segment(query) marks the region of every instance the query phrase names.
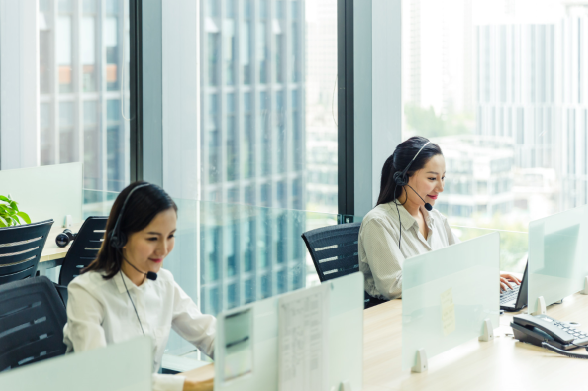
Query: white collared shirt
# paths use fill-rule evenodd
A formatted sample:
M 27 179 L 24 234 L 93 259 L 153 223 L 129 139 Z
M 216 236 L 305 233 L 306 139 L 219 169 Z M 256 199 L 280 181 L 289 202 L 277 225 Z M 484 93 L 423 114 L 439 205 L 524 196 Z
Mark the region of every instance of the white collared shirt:
M 374 297 L 386 300 L 398 298 L 402 295 L 402 265 L 405 259 L 430 251 L 446 247 L 460 242 L 453 233 L 448 223 L 447 218 L 434 209 L 429 213 L 424 207 L 420 208 L 428 228 L 428 236 L 426 240 L 420 232 L 418 222 L 403 206 L 399 205 L 397 212 L 394 202 L 376 206 L 363 219 L 359 233 L 358 244 L 359 269 L 364 275 L 364 287 L 366 292 Z M 400 226 L 398 214 L 399 212 L 402 225 L 402 237 L 399 249 L 399 238 Z
M 140 286 L 136 286 L 124 273 L 120 272 L 109 280 L 105 280 L 100 272 L 90 271 L 75 278 L 68 286 L 67 323 L 64 328 L 64 342 L 67 347 L 67 352 L 79 352 L 99 348 L 118 343 L 143 335 L 141 323 L 145 333 L 153 339 L 154 355 L 153 371 L 157 372 L 160 367 L 163 354 L 172 328 L 182 337 L 210 356 L 213 357 L 216 332 L 216 319 L 210 315 L 203 315 L 192 300 L 179 286 L 174 280 L 171 272 L 161 268 L 155 281 L 147 280 Z M 153 373 L 153 391 L 169 391 L 182 390 L 185 377 Z M 123 278 L 137 310 L 136 314 L 123 282 Z

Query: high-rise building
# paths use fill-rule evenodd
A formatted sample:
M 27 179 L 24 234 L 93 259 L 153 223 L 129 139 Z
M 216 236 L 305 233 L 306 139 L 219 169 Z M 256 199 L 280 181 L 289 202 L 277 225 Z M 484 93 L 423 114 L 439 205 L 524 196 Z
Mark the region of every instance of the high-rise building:
M 305 55 L 305 2 L 301 0 L 286 1 L 276 0 L 209 0 L 201 2 L 201 92 L 202 200 L 249 204 L 283 209 L 262 209 L 251 215 L 244 211 L 246 207 L 235 207 L 231 220 L 241 221 L 226 227 L 222 222 L 224 213 L 232 213 L 226 208 L 215 217 L 219 224 L 206 224 L 201 233 L 202 311 L 214 314 L 221 310 L 304 286 L 306 258 L 300 246 L 286 244 L 302 242 L 299 236 L 304 230 L 304 222 L 284 209 L 305 209 L 305 110 L 306 84 Z M 251 238 L 265 238 L 255 242 Z
M 404 31 L 406 37 L 404 41 L 407 59 L 405 60 L 405 102 L 428 109 L 432 107 L 437 115 L 472 111 L 473 103 L 472 97 L 473 91 L 472 76 L 473 62 L 473 44 L 471 35 L 472 23 L 472 0 L 448 0 L 444 1 L 426 0 L 410 0 L 403 3 L 406 8 L 405 15 L 409 20 Z
M 121 191 L 130 179 L 129 121 L 124 119 L 129 117 L 128 71 L 129 58 L 128 53 L 129 35 L 128 2 L 121 0 L 40 0 L 37 22 L 39 36 L 40 108 L 40 164 L 45 165 L 80 161 L 84 163 L 84 187 L 89 189 Z M 127 93 L 123 95 L 123 80 Z
M 445 183 L 445 192 L 436 204 L 436 208 L 443 213 L 452 216 L 453 224 L 459 223 L 467 225 L 472 224 L 472 217 L 487 219 L 498 213 L 506 216 L 513 208 L 513 175 L 512 171 L 513 159 L 513 147 L 505 140 L 469 135 L 470 136 L 445 137 L 433 140 L 442 146 L 445 158 L 448 178 Z
M 552 23 L 534 24 L 517 24 L 509 23 L 481 26 L 477 27 L 477 40 L 479 49 L 477 81 L 478 87 L 476 133 L 480 135 L 511 138 L 515 148 L 515 164 L 524 178 L 537 178 L 537 183 L 532 184 L 521 177 L 520 183 L 527 183 L 535 194 L 539 188 L 546 196 L 546 202 L 553 204 L 556 209 L 562 210 L 588 203 L 588 164 L 585 157 L 588 150 L 588 99 L 588 73 L 585 69 L 583 57 L 588 40 L 588 16 L 585 5 L 575 3 L 566 7 L 566 13 Z M 515 203 L 524 208 L 531 202 L 524 197 L 525 192 L 520 192 Z M 552 195 L 547 197 L 546 189 L 551 189 Z M 556 178 L 555 186 L 549 178 Z
M 338 154 L 337 99 L 337 0 L 313 0 L 312 4 L 307 2 L 306 22 L 307 34 L 306 48 L 308 55 L 306 61 L 307 92 L 306 109 L 306 209 L 336 214 L 338 210 Z

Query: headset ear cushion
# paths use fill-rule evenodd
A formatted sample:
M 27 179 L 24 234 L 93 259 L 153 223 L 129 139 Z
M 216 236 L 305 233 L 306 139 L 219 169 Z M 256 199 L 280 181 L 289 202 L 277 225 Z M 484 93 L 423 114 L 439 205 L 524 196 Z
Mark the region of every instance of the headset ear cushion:
M 119 244 L 118 242 L 119 248 L 123 248 L 127 243 L 127 238 L 125 233 L 121 232 L 119 232 Z
M 405 178 L 406 180 L 405 176 L 403 176 L 402 172 L 398 171 L 393 174 L 393 178 L 397 185 L 400 186 L 404 186 L 407 184 Z

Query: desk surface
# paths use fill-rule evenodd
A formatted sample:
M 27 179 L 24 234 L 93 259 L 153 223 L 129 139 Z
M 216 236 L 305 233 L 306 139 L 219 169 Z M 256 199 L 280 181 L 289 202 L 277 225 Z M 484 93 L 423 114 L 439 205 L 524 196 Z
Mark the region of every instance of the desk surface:
M 500 327 L 495 330 L 495 339 L 490 342 L 480 342 L 475 339 L 451 350 L 429 359 L 429 371 L 420 374 L 401 370 L 402 328 L 402 300 L 394 300 L 364 311 L 364 328 L 363 391 L 406 390 L 533 390 L 564 389 L 568 388 L 583 389 L 585 384 L 586 361 L 564 357 L 532 345 L 520 343 L 512 337 L 512 330 L 509 325 L 515 313 L 506 313 L 500 317 Z M 576 294 L 565 299 L 561 305 L 548 306 L 547 314 L 559 320 L 579 322 L 581 330 L 588 330 L 588 295 Z M 214 365 L 208 365 L 185 373 L 188 378 L 203 380 L 214 377 Z M 586 353 L 581 348 L 573 352 Z
M 451 350 L 429 359 L 429 370 L 424 373 L 413 373 L 401 370 L 401 341 L 402 317 L 401 300 L 395 300 L 364 311 L 364 331 L 363 390 L 476 390 L 537 390 L 560 389 L 575 387 L 581 389 L 585 386 L 584 373 L 587 369 L 585 360 L 568 358 L 532 345 L 520 343 L 512 337 L 512 330 L 509 325 L 515 313 L 506 313 L 500 317 L 500 327 L 495 330 L 495 339 L 490 342 L 480 342 L 475 339 Z M 565 299 L 561 305 L 551 305 L 546 314 L 559 320 L 581 322 L 580 329 L 588 330 L 588 296 L 576 294 Z M 581 348 L 574 352 L 585 353 Z

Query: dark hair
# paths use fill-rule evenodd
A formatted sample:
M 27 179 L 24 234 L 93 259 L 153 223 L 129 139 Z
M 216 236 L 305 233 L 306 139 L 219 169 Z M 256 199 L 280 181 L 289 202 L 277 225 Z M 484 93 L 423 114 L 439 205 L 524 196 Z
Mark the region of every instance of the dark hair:
M 417 136 L 410 138 L 397 146 L 394 152 L 386 161 L 382 169 L 380 192 L 376 206 L 382 204 L 388 203 L 398 198 L 402 193 L 404 187 L 397 185 L 393 177 L 395 172 L 402 171 L 407 167 L 418 152 L 429 140 L 423 137 Z M 443 153 L 438 144 L 429 143 L 420 152 L 410 167 L 409 171 L 405 174 L 410 178 L 416 171 L 424 167 L 432 157 Z
M 129 238 L 130 234 L 141 231 L 148 225 L 158 213 L 172 208 L 177 212 L 177 206 L 171 198 L 163 189 L 154 184 L 150 184 L 135 191 L 128 200 L 122 216 L 119 223 L 119 230 Z M 110 237 L 120 213 L 123 205 L 129 194 L 134 188 L 149 183 L 140 181 L 131 184 L 124 189 L 117 197 L 112 207 L 107 223 L 103 242 L 95 260 L 94 260 L 81 272 L 93 271 L 101 271 L 105 272 L 104 279 L 109 279 L 113 277 L 120 271 L 123 259 L 122 250 L 111 246 L 111 241 Z

